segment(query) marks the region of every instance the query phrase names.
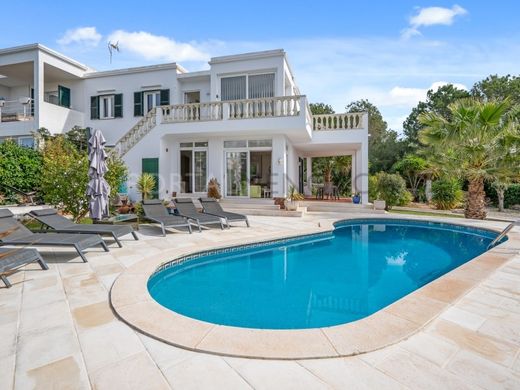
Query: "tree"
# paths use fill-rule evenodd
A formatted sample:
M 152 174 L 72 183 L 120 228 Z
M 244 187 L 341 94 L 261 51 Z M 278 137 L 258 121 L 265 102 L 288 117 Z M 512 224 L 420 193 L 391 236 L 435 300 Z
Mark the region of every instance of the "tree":
M 71 214 L 75 222 L 79 222 L 87 213 L 89 208 L 88 198 L 85 194 L 88 182 L 88 158 L 86 153 L 81 153 L 76 150 L 75 146 L 62 135 L 46 139 L 43 149 L 43 167 L 41 187 L 45 202 L 60 208 L 65 212 Z
M 406 148 L 405 143 L 400 139 L 397 132 L 389 129 L 387 124 L 378 108 L 367 100 L 364 99 L 352 102 L 346 106 L 347 112 L 368 112 L 368 121 L 370 138 L 369 139 L 369 169 L 371 173 L 376 173 L 382 171 L 387 171 L 404 155 Z
M 420 115 L 419 120 L 425 127 L 420 133 L 420 140 L 427 145 L 433 145 L 444 151 L 438 162 L 445 171 L 456 174 L 460 177 L 468 181 L 468 194 L 465 206 L 465 217 L 481 219 L 486 218 L 484 180 L 494 181 L 496 177 L 518 177 L 520 162 L 520 129 L 519 125 L 520 115 L 520 106 L 511 106 L 509 100 L 483 102 L 473 98 L 459 100 L 449 105 L 450 114 L 448 118 L 440 114 L 432 112 L 427 112 Z
M 419 102 L 417 106 L 413 108 L 411 113 L 403 123 L 403 132 L 409 147 L 412 150 L 416 150 L 419 146 L 418 134 L 423 127 L 419 120 L 419 116 L 424 113 L 434 113 L 439 114 L 449 119 L 450 113 L 448 106 L 459 99 L 468 97 L 471 95 L 467 91 L 456 87 L 451 84 L 440 86 L 437 90 L 430 89 L 427 93 L 427 97 L 425 102 Z
M 471 90 L 472 95 L 475 97 L 485 101 L 494 100 L 500 101 L 508 97 L 513 105 L 520 104 L 520 77 L 508 75 L 505 76 L 491 75 L 485 79 L 476 83 Z
M 335 112 L 331 106 L 327 104 L 323 103 L 311 103 L 309 104 L 311 112 L 313 115 L 334 114 Z
M 110 197 L 115 198 L 121 186 L 128 178 L 128 169 L 124 162 L 120 157 L 115 154 L 110 154 L 106 161 L 107 167 L 107 171 L 105 175 L 105 179 L 111 188 Z
M 423 180 L 425 176 L 425 171 L 427 167 L 427 161 L 421 157 L 414 155 L 404 155 L 404 158 L 400 160 L 394 164 L 393 169 L 399 173 L 407 182 L 410 189 L 415 199 L 419 198 L 418 197 L 418 191 L 419 187 Z

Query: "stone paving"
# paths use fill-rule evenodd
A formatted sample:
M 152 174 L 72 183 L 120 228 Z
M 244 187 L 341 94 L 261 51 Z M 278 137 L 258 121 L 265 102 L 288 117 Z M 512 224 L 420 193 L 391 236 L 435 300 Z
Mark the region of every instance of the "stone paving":
M 48 251 L 48 247 L 41 251 L 51 267 L 49 271 L 43 271 L 36 266 L 30 266 L 10 277 L 14 286 L 10 289 L 0 288 L 0 389 L 80 389 L 84 388 L 107 389 L 244 389 L 385 388 L 476 388 L 495 389 L 520 388 L 520 254 L 505 264 L 419 332 L 404 341 L 377 351 L 346 358 L 288 361 L 233 358 L 194 352 L 170 346 L 133 330 L 116 317 L 109 304 L 109 290 L 120 273 L 144 258 L 172 248 L 196 248 L 203 243 L 220 244 L 238 239 L 255 240 L 280 232 L 307 230 L 331 215 L 311 214 L 302 219 L 275 217 L 251 217 L 252 228 L 236 227 L 223 231 L 212 229 L 199 234 L 169 233 L 166 238 L 161 237 L 159 229 L 143 226 L 139 233 L 141 240 L 135 241 L 130 237 L 123 241 L 124 248 L 120 249 L 112 245 L 109 254 L 93 248 L 87 252 L 88 263 L 83 263 L 69 250 Z M 503 227 L 499 222 L 474 222 L 476 226 Z

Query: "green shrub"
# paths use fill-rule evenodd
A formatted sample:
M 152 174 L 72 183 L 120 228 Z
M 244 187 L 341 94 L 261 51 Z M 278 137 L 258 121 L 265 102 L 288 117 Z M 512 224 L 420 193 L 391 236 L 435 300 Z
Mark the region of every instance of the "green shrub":
M 505 208 L 509 208 L 514 205 L 520 205 L 520 184 L 511 184 L 505 192 L 504 197 L 504 206 Z
M 107 167 L 107 172 L 105 175 L 105 179 L 110 186 L 111 190 L 110 192 L 110 196 L 112 199 L 116 197 L 120 187 L 128 178 L 128 168 L 120 157 L 114 154 L 108 157 L 106 161 Z
M 30 148 L 19 146 L 14 140 L 7 140 L 0 144 L 0 182 L 25 192 L 30 192 L 39 188 L 41 181 L 42 164 L 43 164 L 41 153 L 38 151 Z M 10 191 L 0 187 L 0 191 L 6 194 L 7 198 L 14 195 Z
M 369 176 L 368 185 L 369 197 L 369 201 L 373 202 L 371 201 L 378 199 L 379 195 L 378 188 L 377 189 L 378 181 L 377 176 L 375 175 L 371 175 Z
M 43 150 L 43 165 L 41 189 L 46 203 L 60 207 L 67 213 L 71 214 L 74 220 L 78 222 L 87 214 L 89 207 L 89 203 L 86 194 L 87 185 L 89 180 L 88 173 L 89 162 L 86 153 L 82 153 L 78 152 L 73 144 L 62 136 L 58 136 L 46 140 Z
M 449 210 L 455 208 L 461 202 L 463 198 L 463 194 L 459 180 L 452 178 L 440 178 L 432 183 L 432 201 L 434 205 L 437 209 L 444 210 Z
M 377 173 L 377 191 L 379 195 L 378 198 L 385 200 L 387 210 L 391 209 L 394 205 L 406 205 L 411 199 L 411 194 L 407 190 L 405 181 L 399 174 L 390 174 L 383 172 Z
M 155 178 L 152 174 L 144 172 L 139 177 L 137 181 L 137 189 L 142 195 L 142 199 L 149 199 L 155 187 L 156 183 Z

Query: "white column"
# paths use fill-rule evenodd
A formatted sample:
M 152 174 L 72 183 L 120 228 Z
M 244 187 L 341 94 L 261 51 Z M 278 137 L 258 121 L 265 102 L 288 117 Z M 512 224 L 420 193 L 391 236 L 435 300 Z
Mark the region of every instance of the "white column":
M 307 184 L 304 190 L 306 196 L 312 196 L 312 157 L 306 157 L 306 182 Z
M 41 118 L 42 119 L 41 111 L 43 107 L 44 95 L 44 62 L 40 57 L 40 53 L 37 53 L 33 63 L 33 77 L 34 99 L 34 122 L 36 130 L 42 126 Z M 52 132 L 56 129 L 47 129 Z
M 356 173 L 357 172 L 356 167 L 356 155 L 354 152 L 351 157 L 351 190 L 352 194 L 356 193 L 357 192 Z
M 369 173 L 368 166 L 368 142 L 363 142 L 361 146 L 360 150 L 356 151 L 356 186 L 357 190 L 361 193 L 361 199 L 363 204 L 368 204 L 368 177 Z

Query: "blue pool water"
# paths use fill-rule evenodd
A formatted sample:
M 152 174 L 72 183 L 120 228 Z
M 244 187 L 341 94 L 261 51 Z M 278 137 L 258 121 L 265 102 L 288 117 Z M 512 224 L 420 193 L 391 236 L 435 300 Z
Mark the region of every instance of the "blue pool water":
M 327 233 L 249 247 L 234 248 L 225 252 L 203 253 L 155 273 L 148 282 L 148 289 L 153 298 L 162 305 L 185 316 L 218 324 L 251 328 L 276 329 L 300 329 L 337 325 L 360 319 L 373 313 L 484 252 L 496 235 L 492 232 L 446 224 L 399 220 L 355 220 L 338 223 L 333 233 Z

